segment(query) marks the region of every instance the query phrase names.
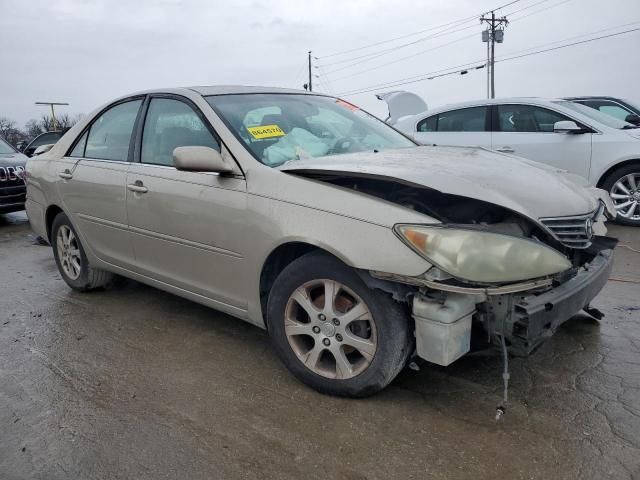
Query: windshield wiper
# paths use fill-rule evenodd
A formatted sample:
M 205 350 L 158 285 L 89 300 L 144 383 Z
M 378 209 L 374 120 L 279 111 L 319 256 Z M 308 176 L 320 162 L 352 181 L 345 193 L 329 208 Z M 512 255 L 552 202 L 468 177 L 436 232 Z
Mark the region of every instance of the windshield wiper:
M 635 129 L 640 128 L 640 126 L 634 125 L 629 125 L 631 124 L 627 125 L 626 125 L 621 128 L 624 129 Z

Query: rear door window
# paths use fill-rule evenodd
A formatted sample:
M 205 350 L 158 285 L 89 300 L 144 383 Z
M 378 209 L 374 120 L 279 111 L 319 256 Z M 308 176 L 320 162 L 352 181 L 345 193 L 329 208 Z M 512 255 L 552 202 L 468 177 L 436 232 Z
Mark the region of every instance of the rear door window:
M 120 161 L 127 161 L 130 143 L 135 122 L 142 100 L 134 100 L 119 104 L 111 108 L 98 117 L 91 125 L 87 139 L 85 154 L 86 158 Z
M 437 115 L 437 122 L 435 126 L 435 131 L 440 132 L 484 132 L 489 130 L 486 128 L 487 118 L 487 113 L 488 107 L 484 106 L 473 107 L 443 112 Z M 433 129 L 433 120 L 427 119 L 431 124 Z
M 435 115 L 422 120 L 418 123 L 417 127 L 417 131 L 422 132 L 435 132 L 437 129 L 437 115 Z

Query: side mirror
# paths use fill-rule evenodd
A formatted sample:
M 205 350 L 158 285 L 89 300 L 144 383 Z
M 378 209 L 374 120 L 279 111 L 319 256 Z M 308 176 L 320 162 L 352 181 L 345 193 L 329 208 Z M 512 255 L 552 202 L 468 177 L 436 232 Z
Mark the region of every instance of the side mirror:
M 56 144 L 45 144 L 47 145 L 42 145 L 37 147 L 34 152 L 32 156 L 37 156 L 47 152 L 51 150 L 54 146 Z
M 229 173 L 233 171 L 233 167 L 224 160 L 221 153 L 209 147 L 199 146 L 184 146 L 173 149 L 173 158 L 176 169 L 185 171 L 204 172 Z
M 26 146 L 26 142 L 24 141 L 18 141 L 16 145 L 16 149 L 22 152 L 24 147 Z
M 585 131 L 580 127 L 573 121 L 567 120 L 563 121 L 559 121 L 554 124 L 554 133 L 570 134 L 573 133 L 582 133 Z
M 632 124 L 640 126 L 640 116 L 636 114 L 630 114 L 625 117 L 625 121 Z

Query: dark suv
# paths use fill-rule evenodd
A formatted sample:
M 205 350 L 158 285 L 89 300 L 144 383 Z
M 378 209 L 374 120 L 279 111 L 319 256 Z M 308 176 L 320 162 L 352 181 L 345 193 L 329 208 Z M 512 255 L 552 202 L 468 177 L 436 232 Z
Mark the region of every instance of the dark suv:
M 0 214 L 23 210 L 25 202 L 26 188 L 24 177 L 27 157 L 18 151 L 2 138 L 0 136 Z
M 51 131 L 40 134 L 36 137 L 25 147 L 20 149 L 26 156 L 30 157 L 34 155 L 35 151 L 38 147 L 43 145 L 54 144 L 63 136 L 64 132 L 60 131 Z

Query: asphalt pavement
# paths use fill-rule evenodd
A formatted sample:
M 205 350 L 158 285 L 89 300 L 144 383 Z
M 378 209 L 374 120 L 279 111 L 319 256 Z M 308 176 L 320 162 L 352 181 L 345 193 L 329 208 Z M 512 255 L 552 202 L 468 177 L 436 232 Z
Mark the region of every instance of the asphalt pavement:
M 210 309 L 130 280 L 119 279 L 110 289 L 83 294 L 69 290 L 58 274 L 50 247 L 38 245 L 23 214 L 0 216 L 0 479 L 26 479 L 346 479 L 625 479 L 640 478 L 640 229 L 613 226 L 610 233 L 621 241 L 612 278 L 593 304 L 607 315 L 599 322 L 583 314 L 572 319 L 528 359 L 512 359 L 511 401 L 500 423 L 493 418 L 502 395 L 501 358 L 485 353 L 465 357 L 447 368 L 431 366 L 417 372 L 407 369 L 383 392 L 365 400 L 350 400 L 323 396 L 298 383 L 277 360 L 264 331 Z

